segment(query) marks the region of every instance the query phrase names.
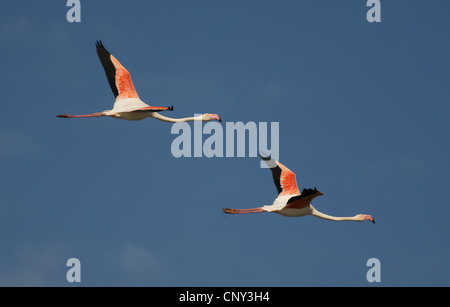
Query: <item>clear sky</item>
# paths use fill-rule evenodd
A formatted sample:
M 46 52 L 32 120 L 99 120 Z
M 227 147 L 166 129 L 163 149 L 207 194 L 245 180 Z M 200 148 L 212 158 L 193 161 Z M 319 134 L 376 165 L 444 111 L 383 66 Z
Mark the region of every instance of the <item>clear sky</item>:
M 73 286 L 66 281 L 66 261 L 73 257 L 81 260 L 81 286 L 450 286 L 449 218 L 450 158 L 450 25 L 448 1 L 381 1 L 381 23 L 368 23 L 366 1 L 251 1 L 98 1 L 81 1 L 81 23 L 68 23 L 66 1 L 4 1 L 0 13 L 1 96 L 0 151 L 0 285 L 24 285 Z M 99 38 L 130 72 L 141 99 L 151 105 L 176 107 L 168 116 L 181 117 L 206 112 L 219 114 L 225 122 L 280 122 L 280 161 L 296 173 L 300 189 L 316 187 L 325 194 L 312 202 L 317 209 L 330 215 L 351 216 L 360 213 L 372 214 L 377 224 L 327 221 L 313 217 L 289 218 L 274 214 L 224 215 L 222 207 L 247 208 L 271 204 L 277 195 L 269 169 L 259 168 L 259 158 L 175 158 L 171 153 L 171 124 L 150 119 L 134 122 L 105 118 L 61 119 L 54 116 L 61 113 L 82 114 L 111 109 L 114 99 L 94 47 Z M 381 284 L 369 283 L 366 278 L 368 258 L 379 258 L 381 265 Z

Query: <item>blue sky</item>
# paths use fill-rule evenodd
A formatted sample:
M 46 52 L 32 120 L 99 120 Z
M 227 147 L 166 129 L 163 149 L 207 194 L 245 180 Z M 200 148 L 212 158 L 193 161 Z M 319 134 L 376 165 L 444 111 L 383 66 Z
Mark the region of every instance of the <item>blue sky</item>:
M 73 286 L 66 281 L 66 260 L 75 256 L 81 263 L 81 286 L 448 286 L 450 281 L 449 210 L 448 201 L 449 180 L 450 59 L 448 1 L 382 1 L 382 23 L 367 23 L 365 1 L 145 1 L 81 1 L 81 23 L 67 23 L 65 1 L 8 1 L 2 4 L 0 19 L 1 84 L 3 113 L 0 122 L 0 285 Z M 377 223 L 332 222 L 313 217 L 289 218 L 273 214 L 223 215 L 222 207 L 247 208 L 270 204 L 277 195 L 269 170 L 260 168 L 258 158 L 173 158 L 170 149 L 174 137 L 170 124 L 150 119 L 134 122 L 103 118 L 65 120 L 54 116 L 61 113 L 80 114 L 109 110 L 114 100 L 93 45 L 99 38 L 130 72 L 140 97 L 150 105 L 176 106 L 170 116 L 182 117 L 204 112 L 217 113 L 226 121 L 280 122 L 280 161 L 296 173 L 300 189 L 316 187 L 325 194 L 312 202 L 317 209 L 330 215 L 349 216 L 361 213 L 372 214 Z M 366 279 L 368 258 L 378 258 L 381 263 L 381 284 L 370 284 Z

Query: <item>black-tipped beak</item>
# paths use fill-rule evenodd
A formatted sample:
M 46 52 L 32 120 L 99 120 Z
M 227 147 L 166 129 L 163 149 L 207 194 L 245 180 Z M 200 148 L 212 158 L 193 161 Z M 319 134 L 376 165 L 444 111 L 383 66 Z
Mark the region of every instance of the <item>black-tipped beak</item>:
M 372 217 L 372 223 L 376 224 L 375 223 L 375 221 Z
M 218 121 L 221 122 L 222 122 L 221 118 L 219 118 Z

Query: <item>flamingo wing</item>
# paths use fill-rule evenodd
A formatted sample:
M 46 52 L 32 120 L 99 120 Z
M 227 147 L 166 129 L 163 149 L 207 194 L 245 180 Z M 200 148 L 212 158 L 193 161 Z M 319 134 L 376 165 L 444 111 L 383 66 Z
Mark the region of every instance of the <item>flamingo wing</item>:
M 287 201 L 286 208 L 290 208 L 301 209 L 307 207 L 315 197 L 322 195 L 324 194 L 315 188 L 313 189 L 303 189 L 301 195 L 294 196 L 292 197 Z
M 292 195 L 300 195 L 296 180 L 296 174 L 290 170 L 285 166 L 279 162 L 275 160 L 270 157 L 263 157 L 261 154 L 260 156 L 266 163 L 270 168 L 272 172 L 274 183 L 277 189 L 279 196 Z
M 96 49 L 101 63 L 103 67 L 110 86 L 113 93 L 116 98 L 116 100 L 128 98 L 135 98 L 140 99 L 136 91 L 132 82 L 130 74 L 111 53 L 110 54 L 103 45 L 101 41 L 96 41 Z
M 134 112 L 145 111 L 150 111 L 154 112 L 163 111 L 170 110 L 168 111 L 173 111 L 173 106 L 169 107 L 150 106 L 149 106 L 145 107 L 143 107 L 134 111 Z

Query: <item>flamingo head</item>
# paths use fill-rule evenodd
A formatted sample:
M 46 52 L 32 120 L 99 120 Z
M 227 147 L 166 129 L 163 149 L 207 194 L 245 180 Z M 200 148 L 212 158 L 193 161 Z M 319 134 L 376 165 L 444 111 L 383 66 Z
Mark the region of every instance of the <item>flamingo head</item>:
M 205 121 L 218 120 L 219 122 L 223 122 L 222 121 L 218 115 L 216 114 L 204 113 L 202 116 L 202 121 Z
M 360 214 L 356 215 L 357 222 L 358 221 L 362 222 L 363 221 L 368 220 L 375 224 L 375 221 L 371 215 L 361 214 Z

